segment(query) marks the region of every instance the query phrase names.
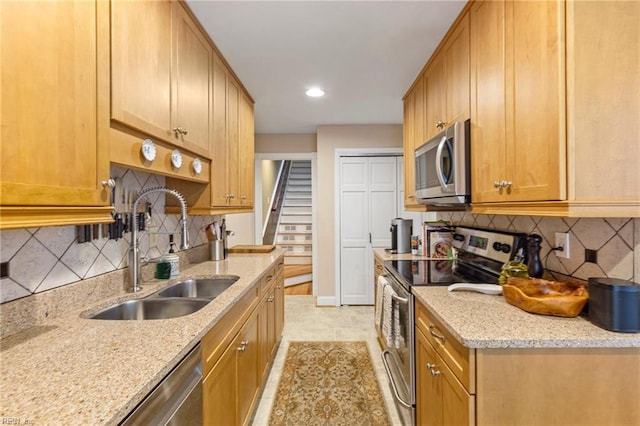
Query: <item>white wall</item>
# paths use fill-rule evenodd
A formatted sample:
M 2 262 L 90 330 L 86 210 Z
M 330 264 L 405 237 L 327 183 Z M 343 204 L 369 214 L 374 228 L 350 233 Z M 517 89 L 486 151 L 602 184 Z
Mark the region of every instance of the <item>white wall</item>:
M 335 195 L 336 187 L 334 166 L 336 149 L 371 148 L 402 148 L 402 125 L 332 125 L 318 127 L 317 139 L 318 155 L 318 175 L 317 184 L 319 205 L 317 206 L 318 212 L 318 227 L 321 231 L 318 236 L 317 264 L 318 268 L 314 272 L 314 281 L 317 291 L 317 296 L 326 302 L 336 297 L 335 290 L 335 232 L 336 228 L 335 217 Z

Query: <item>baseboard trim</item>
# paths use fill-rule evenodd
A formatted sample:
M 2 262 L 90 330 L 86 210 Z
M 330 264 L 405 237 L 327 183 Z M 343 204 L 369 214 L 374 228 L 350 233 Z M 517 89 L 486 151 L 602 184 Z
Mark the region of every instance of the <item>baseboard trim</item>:
M 319 306 L 337 306 L 337 300 L 335 296 L 318 296 L 316 300 L 316 305 Z

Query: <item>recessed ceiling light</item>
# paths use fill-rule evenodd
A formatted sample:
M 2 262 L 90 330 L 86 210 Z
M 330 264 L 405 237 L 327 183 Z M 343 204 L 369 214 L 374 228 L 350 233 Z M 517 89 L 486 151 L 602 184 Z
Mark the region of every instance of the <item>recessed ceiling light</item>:
M 324 91 L 319 88 L 311 88 L 306 91 L 306 95 L 312 97 L 320 97 L 324 95 Z

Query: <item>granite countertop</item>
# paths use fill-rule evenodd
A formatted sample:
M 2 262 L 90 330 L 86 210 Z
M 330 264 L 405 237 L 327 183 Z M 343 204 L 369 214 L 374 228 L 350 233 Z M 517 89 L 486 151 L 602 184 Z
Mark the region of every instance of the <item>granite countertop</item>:
M 507 303 L 502 296 L 489 295 L 466 291 L 449 292 L 446 287 L 413 287 L 412 291 L 418 301 L 425 305 L 462 344 L 469 348 L 569 348 L 640 347 L 640 333 L 621 333 L 608 331 L 594 325 L 583 317 L 567 318 L 531 314 Z
M 419 255 L 412 255 L 411 253 L 399 254 L 392 254 L 383 248 L 373 248 L 374 255 L 383 261 L 394 260 L 425 260 L 429 259 L 428 257 Z
M 20 423 L 47 424 L 118 424 L 200 340 L 282 254 L 283 250 L 277 249 L 267 254 L 232 254 L 225 261 L 199 263 L 184 269 L 179 276 L 168 281 L 155 280 L 143 283 L 143 291 L 135 294 L 127 293 L 72 312 L 2 340 L 0 386 L 0 414 L 3 418 L 20 419 Z M 127 321 L 89 320 L 86 316 L 114 303 L 127 299 L 142 298 L 183 279 L 210 277 L 214 275 L 236 275 L 241 278 L 223 293 L 200 310 L 187 316 L 165 320 Z

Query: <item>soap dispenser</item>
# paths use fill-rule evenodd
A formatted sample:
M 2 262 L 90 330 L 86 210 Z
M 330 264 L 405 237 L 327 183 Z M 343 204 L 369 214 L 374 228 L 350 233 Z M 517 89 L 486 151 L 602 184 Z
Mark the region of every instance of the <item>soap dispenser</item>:
M 170 277 L 174 277 L 180 274 L 179 262 L 179 256 L 175 252 L 175 244 L 173 238 L 173 234 L 170 234 L 169 239 L 169 247 L 168 254 L 164 256 L 165 260 L 170 263 L 171 268 Z

